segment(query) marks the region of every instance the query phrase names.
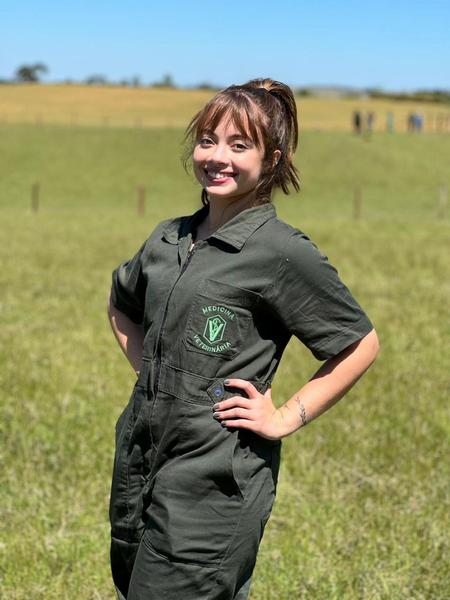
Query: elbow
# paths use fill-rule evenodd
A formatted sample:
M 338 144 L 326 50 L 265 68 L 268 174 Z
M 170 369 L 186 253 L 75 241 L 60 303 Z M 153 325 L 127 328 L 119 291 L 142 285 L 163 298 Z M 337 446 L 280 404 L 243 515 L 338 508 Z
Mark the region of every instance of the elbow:
M 369 362 L 369 365 L 373 363 L 376 359 L 379 353 L 380 349 L 380 342 L 376 330 L 372 328 L 372 331 L 366 336 L 367 350 Z
M 111 317 L 113 304 L 112 303 L 111 296 L 111 292 L 109 292 L 107 297 L 107 301 L 106 305 L 107 313 L 108 317 Z

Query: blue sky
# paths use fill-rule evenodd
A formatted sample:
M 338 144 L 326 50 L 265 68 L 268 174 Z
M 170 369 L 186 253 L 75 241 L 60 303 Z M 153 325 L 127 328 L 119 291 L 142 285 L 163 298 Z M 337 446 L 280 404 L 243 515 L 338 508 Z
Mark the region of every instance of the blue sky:
M 138 75 L 143 83 L 158 81 L 166 73 L 170 73 L 177 85 L 186 86 L 207 82 L 222 86 L 261 76 L 269 76 L 295 86 L 336 84 L 360 87 L 378 86 L 390 90 L 410 90 L 420 88 L 450 88 L 450 0 L 335 1 L 253 0 L 152 1 L 78 0 L 68 3 L 56 1 L 0 1 L 0 78 L 11 78 L 19 64 L 42 61 L 51 69 L 43 81 L 78 80 L 93 74 L 102 74 L 114 81 Z

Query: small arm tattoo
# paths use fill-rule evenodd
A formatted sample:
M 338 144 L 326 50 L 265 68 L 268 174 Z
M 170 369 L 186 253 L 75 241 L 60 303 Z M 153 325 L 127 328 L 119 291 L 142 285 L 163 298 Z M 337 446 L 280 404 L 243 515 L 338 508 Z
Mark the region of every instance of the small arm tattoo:
M 308 423 L 310 419 L 309 419 L 304 405 L 301 399 L 297 398 L 295 399 L 299 407 L 301 422 L 302 420 L 302 426 L 304 426 Z

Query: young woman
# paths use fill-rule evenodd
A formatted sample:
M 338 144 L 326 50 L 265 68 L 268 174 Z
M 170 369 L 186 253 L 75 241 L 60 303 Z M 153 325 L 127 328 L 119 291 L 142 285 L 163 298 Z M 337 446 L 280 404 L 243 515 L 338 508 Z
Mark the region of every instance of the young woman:
M 270 198 L 277 187 L 288 194 L 290 184 L 298 191 L 298 172 L 292 163 L 298 137 L 295 99 L 289 87 L 270 79 L 258 79 L 220 91 L 192 120 L 185 135 L 189 143 L 185 165 L 192 160 L 194 172 L 202 188 L 202 207 L 192 215 L 162 221 L 131 260 L 124 262 L 114 272 L 109 308 L 110 321 L 117 340 L 138 376 L 130 401 L 117 422 L 115 458 L 110 509 L 112 534 L 111 555 L 112 573 L 119 598 L 130 600 L 242 600 L 247 599 L 258 547 L 274 501 L 279 465 L 281 441 L 332 406 L 345 394 L 373 362 L 379 349 L 374 327 L 330 263 L 304 233 L 279 219 Z M 284 403 L 271 401 L 271 384 L 290 335 L 298 336 L 323 366 Z

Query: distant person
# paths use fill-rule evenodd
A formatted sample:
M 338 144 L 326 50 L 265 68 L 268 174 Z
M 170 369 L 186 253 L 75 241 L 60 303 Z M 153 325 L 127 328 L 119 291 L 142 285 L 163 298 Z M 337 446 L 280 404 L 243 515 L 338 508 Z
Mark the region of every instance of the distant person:
M 412 113 L 409 113 L 407 121 L 407 128 L 409 132 L 415 132 L 416 130 L 416 113 L 414 112 L 410 112 Z
M 360 111 L 356 110 L 353 113 L 352 118 L 353 130 L 356 134 L 360 134 L 361 133 L 362 125 L 362 119 Z
M 366 116 L 366 129 L 368 133 L 372 133 L 375 120 L 375 114 L 373 111 L 369 111 Z
M 415 115 L 415 130 L 418 132 L 422 132 L 424 123 L 424 118 L 422 113 L 417 112 Z
M 337 271 L 304 232 L 278 218 L 272 200 L 273 190 L 299 189 L 298 171 L 293 163 L 298 138 L 297 109 L 291 88 L 271 79 L 257 79 L 221 90 L 196 114 L 188 125 L 186 163 L 191 164 L 201 190 L 202 206 L 192 215 L 170 218 L 159 223 L 134 256 L 114 269 L 108 314 L 115 337 L 137 375 L 132 395 L 116 426 L 116 452 L 110 503 L 112 572 L 119 599 L 132 600 L 246 600 L 258 549 L 275 498 L 282 441 L 340 400 L 375 360 L 379 342 L 371 321 L 340 278 Z M 283 352 L 294 334 L 323 365 L 285 403 L 272 403 L 271 386 Z
M 392 112 L 390 111 L 388 111 L 386 115 L 386 130 L 387 132 L 392 133 L 394 130 L 394 116 Z
M 413 126 L 412 117 L 412 113 L 408 113 L 407 118 L 407 131 L 410 132 L 412 131 Z

